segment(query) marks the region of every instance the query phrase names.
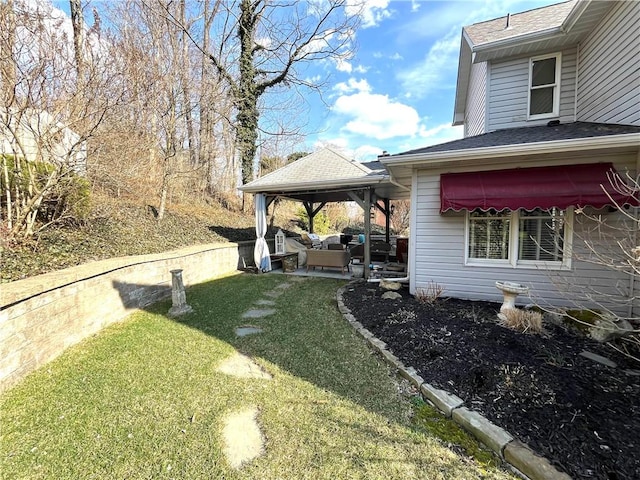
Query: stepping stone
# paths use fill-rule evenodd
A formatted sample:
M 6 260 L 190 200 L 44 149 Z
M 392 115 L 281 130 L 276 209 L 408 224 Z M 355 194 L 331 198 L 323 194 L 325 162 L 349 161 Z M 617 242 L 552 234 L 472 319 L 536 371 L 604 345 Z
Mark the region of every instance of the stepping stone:
M 251 309 L 242 314 L 242 318 L 262 318 L 266 317 L 275 313 L 277 311 L 274 309 Z
M 260 366 L 255 363 L 248 357 L 237 352 L 235 354 L 227 358 L 218 366 L 216 370 L 222 373 L 239 378 L 255 378 L 268 380 L 273 379 L 271 375 L 263 370 Z
M 242 326 L 235 328 L 235 332 L 237 336 L 242 337 L 253 334 L 260 333 L 262 332 L 262 329 L 258 327 L 254 326 L 246 325 L 248 326 Z
M 261 299 L 256 302 L 256 305 L 261 306 L 275 306 L 275 301 L 273 300 L 269 300 Z
M 611 360 L 607 358 L 586 350 L 580 353 L 579 355 L 601 364 L 612 368 L 616 368 L 617 364 Z
M 224 422 L 223 432 L 224 446 L 224 453 L 230 465 L 235 469 L 239 469 L 245 464 L 260 456 L 264 453 L 264 437 L 257 422 L 258 410 L 256 407 L 251 407 L 228 415 Z
M 390 291 L 386 291 L 381 297 L 381 298 L 386 299 L 390 299 L 392 300 L 397 299 L 401 299 L 402 297 L 402 295 L 396 292 Z
M 290 283 L 282 283 L 274 288 L 284 290 L 289 288 L 293 285 Z
M 280 291 L 276 290 L 271 290 L 273 291 L 268 291 L 263 294 L 266 296 L 272 298 L 276 298 L 282 295 L 283 291 L 281 289 Z

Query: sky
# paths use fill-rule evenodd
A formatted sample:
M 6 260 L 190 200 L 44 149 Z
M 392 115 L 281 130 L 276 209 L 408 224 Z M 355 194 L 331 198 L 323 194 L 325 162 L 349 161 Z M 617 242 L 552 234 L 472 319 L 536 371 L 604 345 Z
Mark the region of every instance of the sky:
M 461 31 L 463 26 L 556 3 L 561 0 L 352 0 L 366 3 L 360 27 L 355 33 L 355 54 L 350 60 L 333 63 L 328 89 L 322 98 L 312 95 L 306 96 L 308 117 L 305 121 L 306 142 L 299 150 L 313 151 L 324 146 L 333 146 L 353 158 L 363 161 L 375 160 L 384 150 L 392 154 L 462 138 L 462 127 L 453 127 L 452 122 Z M 68 12 L 68 0 L 52 0 L 55 6 Z
M 360 160 L 373 160 L 385 150 L 392 154 L 453 140 L 463 137 L 462 127 L 453 127 L 452 122 L 461 32 L 463 26 L 560 2 L 552 0 L 440 0 L 410 1 L 371 0 L 361 28 L 356 32 L 358 49 L 354 58 L 342 65 L 337 65 L 329 98 L 329 108 L 322 117 L 315 118 L 318 131 L 310 137 L 311 142 L 329 144 L 341 147 Z

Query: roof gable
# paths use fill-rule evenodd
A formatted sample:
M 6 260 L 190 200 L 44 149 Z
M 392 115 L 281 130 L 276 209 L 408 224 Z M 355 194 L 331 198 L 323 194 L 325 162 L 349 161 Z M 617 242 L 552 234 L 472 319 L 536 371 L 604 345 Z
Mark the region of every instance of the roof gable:
M 370 169 L 359 163 L 350 159 L 331 149 L 325 148 L 301 158 L 277 170 L 246 184 L 243 188 L 252 191 L 256 189 L 293 184 L 313 184 L 364 177 L 372 173 Z
M 554 28 L 560 27 L 576 4 L 576 0 L 570 0 L 565 2 L 505 16 L 463 27 L 473 47 L 509 38 L 513 38 Z

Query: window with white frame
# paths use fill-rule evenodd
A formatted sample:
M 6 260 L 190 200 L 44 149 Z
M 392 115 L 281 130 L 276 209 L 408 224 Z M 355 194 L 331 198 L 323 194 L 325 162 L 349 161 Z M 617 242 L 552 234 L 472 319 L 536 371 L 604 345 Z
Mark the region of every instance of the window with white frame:
M 469 258 L 495 260 L 508 260 L 510 229 L 510 213 L 491 213 L 479 211 L 469 212 L 469 248 L 468 252 Z
M 529 68 L 529 87 L 528 110 L 528 119 L 550 118 L 559 115 L 559 104 L 561 53 L 556 54 L 531 58 Z
M 570 212 L 553 208 L 549 210 L 537 209 L 529 212 L 524 210 L 512 211 L 504 210 L 500 212 L 492 211 L 484 212 L 479 210 L 467 213 L 467 264 L 478 265 L 506 265 L 528 267 L 544 266 L 552 268 L 561 268 L 569 266 L 568 246 L 570 242 Z

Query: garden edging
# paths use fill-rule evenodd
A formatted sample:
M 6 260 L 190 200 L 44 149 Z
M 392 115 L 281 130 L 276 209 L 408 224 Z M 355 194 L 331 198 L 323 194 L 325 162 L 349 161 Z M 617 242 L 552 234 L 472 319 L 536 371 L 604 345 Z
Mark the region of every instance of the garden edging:
M 343 292 L 348 285 L 338 289 L 337 294 L 338 309 L 359 334 L 367 340 L 399 374 L 413 384 L 421 394 L 423 398 L 441 411 L 445 416 L 449 417 L 497 454 L 517 471 L 521 476 L 535 480 L 570 480 L 571 477 L 552 466 L 547 459 L 538 455 L 525 444 L 505 430 L 491 422 L 479 413 L 464 406 L 464 401 L 457 396 L 436 388 L 429 384 L 419 375 L 413 367 L 407 367 L 391 352 L 386 348 L 386 344 L 377 338 L 359 322 L 355 318 L 343 301 Z

